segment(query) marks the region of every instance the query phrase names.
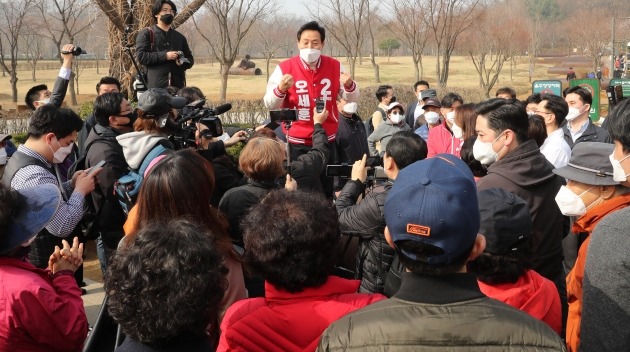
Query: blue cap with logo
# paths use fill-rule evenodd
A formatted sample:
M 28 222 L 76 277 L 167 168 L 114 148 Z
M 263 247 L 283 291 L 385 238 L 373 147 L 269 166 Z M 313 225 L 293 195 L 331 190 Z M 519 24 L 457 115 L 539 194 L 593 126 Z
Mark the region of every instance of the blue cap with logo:
M 471 171 L 462 160 L 450 154 L 440 154 L 431 158 L 415 162 L 400 171 L 386 199 L 385 208 L 385 218 L 392 240 L 397 248 L 410 259 L 433 265 L 445 265 L 471 248 L 475 241 L 480 227 L 480 218 L 476 185 Z M 426 257 L 401 249 L 396 245 L 401 241 L 418 241 L 441 249 L 444 253 Z

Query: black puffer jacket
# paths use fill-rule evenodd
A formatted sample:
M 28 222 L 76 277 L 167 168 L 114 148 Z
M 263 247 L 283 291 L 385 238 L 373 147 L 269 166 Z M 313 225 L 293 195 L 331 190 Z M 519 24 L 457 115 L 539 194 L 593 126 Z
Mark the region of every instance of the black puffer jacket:
M 383 293 L 385 279 L 392 263 L 395 252 L 386 241 L 384 235 L 385 224 L 384 207 L 386 197 L 392 186 L 392 182 L 387 182 L 382 190 L 370 192 L 358 205 L 357 200 L 365 189 L 363 183 L 356 181 L 348 181 L 338 196 L 336 204 L 342 234 L 355 235 L 360 236 L 356 267 L 356 277 L 362 281 L 358 292 Z

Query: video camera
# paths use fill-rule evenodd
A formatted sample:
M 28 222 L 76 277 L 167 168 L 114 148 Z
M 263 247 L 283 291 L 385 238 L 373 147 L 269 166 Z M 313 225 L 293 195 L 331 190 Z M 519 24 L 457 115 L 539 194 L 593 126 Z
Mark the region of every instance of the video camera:
M 80 47 L 79 46 L 75 46 L 71 51 L 67 51 L 63 50 L 62 49 L 61 54 L 71 54 L 74 56 L 78 56 L 83 54 L 87 54 L 87 52 Z
M 180 118 L 176 121 L 173 128 L 174 132 L 169 138 L 174 144 L 176 150 L 186 148 L 191 146 L 196 147 L 195 138 L 195 133 L 197 130 L 196 124 L 199 123 L 208 128 L 201 132 L 201 137 L 206 138 L 218 137 L 223 135 L 223 129 L 221 121 L 218 116 L 230 110 L 233 106 L 229 103 L 220 105 L 212 109 L 204 107 L 206 99 L 200 99 L 183 107 L 181 110 Z
M 370 167 L 367 171 L 368 177 L 367 181 L 372 182 L 378 180 L 387 180 L 388 178 L 385 174 L 383 167 L 383 159 L 379 156 L 371 156 L 366 159 L 366 167 Z M 352 171 L 352 165 L 346 164 L 348 163 L 344 163 L 340 165 L 327 165 L 326 170 L 326 177 L 339 177 L 343 179 L 350 179 Z

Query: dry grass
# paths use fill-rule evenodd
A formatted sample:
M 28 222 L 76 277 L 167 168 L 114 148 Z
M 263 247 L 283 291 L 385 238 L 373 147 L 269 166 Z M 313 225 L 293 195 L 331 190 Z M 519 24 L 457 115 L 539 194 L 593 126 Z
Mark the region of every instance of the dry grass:
M 382 83 L 412 85 L 415 80 L 412 59 L 408 57 L 391 57 L 389 64 L 386 57 L 378 57 L 377 62 L 380 66 L 380 75 Z M 246 99 L 260 99 L 264 95 L 266 84 L 266 75 L 260 76 L 230 76 L 228 82 L 227 100 Z M 199 86 L 212 101 L 218 100 L 220 84 L 219 64 L 199 64 L 187 73 L 189 85 Z M 449 91 L 461 88 L 477 89 L 479 78 L 469 57 L 457 56 L 452 59 L 448 86 Z M 525 57 L 517 60 L 517 64 L 511 81 L 509 67 L 507 63 L 494 89 L 504 86 L 510 86 L 516 89 L 520 97 L 525 97 L 531 93 L 531 85 L 528 80 L 528 65 Z M 59 69 L 52 70 L 41 70 L 37 72 L 37 83 L 30 80 L 30 71 L 19 71 L 18 92 L 18 100 L 21 104 L 26 91 L 33 85 L 47 83 L 51 89 Z M 96 69 L 84 69 L 81 73 L 79 85 L 80 94 L 78 98 L 79 102 L 91 100 L 95 97 L 95 85 L 99 78 L 107 74 L 107 70 L 101 68 L 100 74 L 96 74 Z M 357 63 L 356 79 L 361 87 L 375 85 L 372 67 L 368 58 L 364 58 L 361 66 Z M 11 102 L 11 88 L 8 77 L 0 77 L 0 103 L 3 109 L 15 108 L 15 103 Z M 436 84 L 435 57 L 425 57 L 423 61 L 424 69 L 423 78 L 428 80 L 431 84 Z M 547 75 L 547 69 L 551 64 L 542 62 L 536 66 L 535 79 L 563 79 L 564 77 Z M 265 68 L 264 60 L 254 60 L 258 67 Z M 271 69 L 272 71 L 280 60 L 272 60 Z M 341 57 L 342 63 L 346 60 Z

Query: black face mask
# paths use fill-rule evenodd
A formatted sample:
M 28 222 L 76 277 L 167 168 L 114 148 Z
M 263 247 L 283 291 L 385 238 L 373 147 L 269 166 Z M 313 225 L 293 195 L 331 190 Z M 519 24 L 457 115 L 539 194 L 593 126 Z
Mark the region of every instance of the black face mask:
M 390 100 L 390 104 L 396 102 L 396 96 L 392 96 L 392 98 Z
M 165 14 L 160 17 L 160 20 L 164 23 L 168 25 L 172 24 L 172 23 L 174 19 L 174 15 L 172 14 Z
M 130 113 L 122 116 L 126 117 L 130 119 L 130 122 L 124 126 L 134 127 L 133 126 L 134 124 L 137 119 L 137 111 L 135 110 Z

